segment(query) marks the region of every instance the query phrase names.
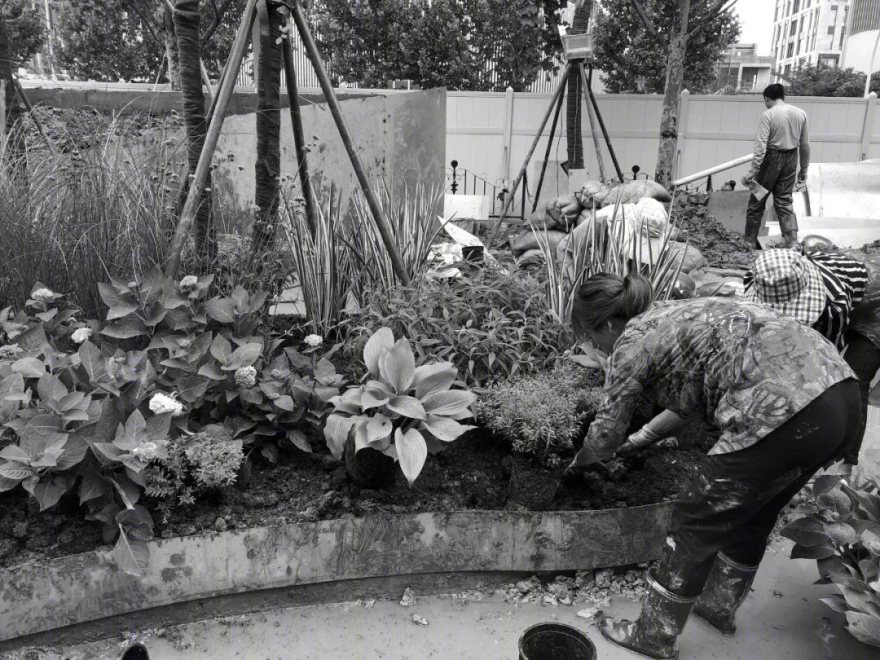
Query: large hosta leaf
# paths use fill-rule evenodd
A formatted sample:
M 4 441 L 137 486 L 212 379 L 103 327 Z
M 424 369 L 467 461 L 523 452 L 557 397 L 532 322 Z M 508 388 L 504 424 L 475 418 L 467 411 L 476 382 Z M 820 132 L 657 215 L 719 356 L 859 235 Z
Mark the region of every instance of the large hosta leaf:
M 393 332 L 388 328 L 381 328 L 372 335 L 366 343 L 364 350 L 364 361 L 372 378 L 380 378 L 380 360 L 394 345 L 394 341 Z
M 824 525 L 821 521 L 811 517 L 804 517 L 793 521 L 782 530 L 782 535 L 794 541 L 800 545 L 807 546 L 814 546 L 827 544 L 830 541 Z
M 323 431 L 326 440 L 331 453 L 337 460 L 341 460 L 343 453 L 346 440 L 354 424 L 357 420 L 357 417 L 348 417 L 334 413 L 328 416 Z
M 119 526 L 120 535 L 112 553 L 112 556 L 119 569 L 126 573 L 137 577 L 141 576 L 147 565 L 149 556 L 148 548 L 145 542 L 129 537 L 124 528 Z
M 390 410 L 398 414 L 411 419 L 426 420 L 426 411 L 421 401 L 411 396 L 397 396 L 392 398 L 387 402 L 386 407 Z
M 416 387 L 416 398 L 423 399 L 428 395 L 449 390 L 457 378 L 458 373 L 454 366 L 439 370 L 422 379 Z
M 395 429 L 395 446 L 398 461 L 407 480 L 411 486 L 419 475 L 424 465 L 427 455 L 427 447 L 423 436 L 417 429 L 411 429 L 404 433 L 399 429 Z
M 365 411 L 373 408 L 377 408 L 387 404 L 394 394 L 389 392 L 381 382 L 377 381 L 370 381 L 365 387 L 360 401 L 361 409 Z
M 875 646 L 880 647 L 880 617 L 862 613 L 849 611 L 846 615 L 848 625 L 847 628 L 853 636 L 863 643 Z
M 438 392 L 426 396 L 422 401 L 425 410 L 428 414 L 448 416 L 458 415 L 466 412 L 469 406 L 473 404 L 476 399 L 476 395 L 470 391 L 460 390 L 449 390 L 451 391 Z
M 416 367 L 413 380 L 411 387 L 418 389 L 422 381 L 429 377 L 441 372 L 456 368 L 452 362 L 435 362 Z
M 404 394 L 409 388 L 413 380 L 415 371 L 415 359 L 409 343 L 406 339 L 401 339 L 395 343 L 380 362 L 380 372 L 382 377 L 393 389 L 398 394 Z
M 370 447 L 381 451 L 385 449 L 390 442 L 391 433 L 393 429 L 391 420 L 383 415 L 377 415 L 366 419 L 362 418 L 357 423 L 355 435 L 355 450 L 358 451 L 366 447 Z
M 330 399 L 330 403 L 335 407 L 336 411 L 352 415 L 360 414 L 362 410 L 362 398 L 364 387 L 349 388 L 341 396 L 337 396 Z
M 469 430 L 477 428 L 473 426 L 463 425 L 447 417 L 429 415 L 427 421 L 423 424 L 426 430 L 438 439 L 447 442 L 453 441 Z

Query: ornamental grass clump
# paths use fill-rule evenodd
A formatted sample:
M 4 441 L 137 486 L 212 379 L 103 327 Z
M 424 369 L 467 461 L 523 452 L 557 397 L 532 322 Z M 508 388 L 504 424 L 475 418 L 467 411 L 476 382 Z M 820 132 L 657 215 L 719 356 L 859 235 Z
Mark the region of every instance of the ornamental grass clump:
M 496 383 L 483 394 L 477 404 L 477 420 L 496 435 L 509 441 L 514 452 L 535 459 L 547 467 L 556 468 L 563 464 L 573 451 L 577 440 L 582 437 L 587 422 L 594 416 L 602 397 L 601 376 L 597 371 L 586 369 L 568 360 L 560 360 L 552 370 L 518 377 Z

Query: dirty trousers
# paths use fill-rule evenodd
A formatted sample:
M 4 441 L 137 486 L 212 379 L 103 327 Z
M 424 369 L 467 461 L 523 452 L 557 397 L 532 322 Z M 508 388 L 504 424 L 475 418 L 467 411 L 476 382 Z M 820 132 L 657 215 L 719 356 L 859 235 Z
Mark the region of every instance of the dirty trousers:
M 775 213 L 778 219 L 783 237 L 787 238 L 798 230 L 797 220 L 793 208 L 793 192 L 797 177 L 798 159 L 798 149 L 784 151 L 768 149 L 755 180 L 772 194 Z M 768 197 L 759 200 L 751 194 L 749 202 L 746 219 L 745 240 L 751 245 L 756 245 Z
M 861 398 L 861 424 L 859 432 L 853 443 L 848 448 L 845 454 L 846 463 L 858 464 L 858 459 L 865 432 L 871 385 L 880 367 L 880 349 L 868 338 L 856 330 L 849 329 L 846 336 L 847 346 L 844 358 L 859 379 Z
M 657 576 L 663 586 L 681 597 L 694 597 L 701 593 L 717 553 L 723 551 L 728 558 L 747 566 L 758 566 L 764 553 L 768 537 L 781 511 L 819 469 L 831 461 L 840 457 L 857 436 L 861 418 L 859 384 L 855 379 L 849 379 L 833 386 L 778 428 L 750 447 L 732 453 L 708 456 L 708 466 L 693 482 L 687 495 L 675 507 L 669 536 Z

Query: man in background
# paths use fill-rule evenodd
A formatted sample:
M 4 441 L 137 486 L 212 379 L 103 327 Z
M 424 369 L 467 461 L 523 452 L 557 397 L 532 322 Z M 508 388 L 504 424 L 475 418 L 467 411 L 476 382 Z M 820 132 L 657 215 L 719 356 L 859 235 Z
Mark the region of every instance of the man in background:
M 797 244 L 797 221 L 793 208 L 793 192 L 796 183 L 805 182 L 810 159 L 810 147 L 807 116 L 803 110 L 785 102 L 785 88 L 777 83 L 767 86 L 763 93 L 766 109 L 761 118 L 750 171 L 741 182 L 752 190 L 747 213 L 745 236 L 747 243 L 756 245 L 768 194 L 773 194 L 774 207 L 786 248 Z

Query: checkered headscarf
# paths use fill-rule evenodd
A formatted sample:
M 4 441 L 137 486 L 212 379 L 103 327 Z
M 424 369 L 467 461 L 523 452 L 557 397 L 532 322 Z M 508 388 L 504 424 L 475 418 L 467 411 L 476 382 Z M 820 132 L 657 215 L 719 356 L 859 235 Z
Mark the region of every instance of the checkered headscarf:
M 785 316 L 793 318 L 805 325 L 811 326 L 818 320 L 826 306 L 826 291 L 822 276 L 817 266 L 803 256 L 786 249 L 763 250 L 756 259 L 753 269 L 744 278 L 744 299 L 770 306 Z

